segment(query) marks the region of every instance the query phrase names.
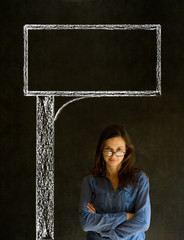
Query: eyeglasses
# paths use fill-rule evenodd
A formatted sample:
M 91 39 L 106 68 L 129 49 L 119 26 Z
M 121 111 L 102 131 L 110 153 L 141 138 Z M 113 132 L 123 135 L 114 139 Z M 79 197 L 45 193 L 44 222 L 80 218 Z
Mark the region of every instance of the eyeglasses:
M 115 152 L 109 151 L 104 151 L 102 152 L 104 156 L 108 156 L 109 157 L 113 155 L 114 153 L 117 157 L 121 157 L 125 155 L 127 153 L 125 152 L 119 151 Z

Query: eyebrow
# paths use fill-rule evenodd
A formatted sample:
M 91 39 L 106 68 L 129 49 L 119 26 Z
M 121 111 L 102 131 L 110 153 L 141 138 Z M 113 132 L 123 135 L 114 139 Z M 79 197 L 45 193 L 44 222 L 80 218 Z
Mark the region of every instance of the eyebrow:
M 105 145 L 103 146 L 106 147 L 113 148 L 111 146 Z M 117 148 L 125 148 L 122 146 L 117 146 Z

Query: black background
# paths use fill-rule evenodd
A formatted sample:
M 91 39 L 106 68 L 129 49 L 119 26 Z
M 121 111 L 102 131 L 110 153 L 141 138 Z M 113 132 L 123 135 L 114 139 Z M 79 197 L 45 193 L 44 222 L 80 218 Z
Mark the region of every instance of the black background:
M 35 97 L 24 97 L 23 92 L 23 24 L 154 24 L 161 24 L 162 28 L 162 96 L 149 98 L 128 97 L 124 98 L 98 98 L 88 99 L 73 103 L 63 110 L 55 124 L 55 239 L 85 239 L 85 234 L 80 227 L 78 217 L 78 205 L 82 178 L 86 175 L 93 164 L 95 148 L 99 134 L 103 128 L 112 123 L 124 123 L 136 148 L 137 160 L 137 165 L 147 172 L 150 178 L 152 213 L 151 227 L 147 233 L 147 240 L 183 239 L 184 232 L 183 227 L 183 209 L 184 185 L 183 176 L 184 170 L 183 161 L 184 153 L 183 142 L 184 138 L 183 123 L 184 116 L 183 107 L 184 98 L 183 93 L 184 88 L 183 75 L 184 32 L 183 28 L 184 20 L 184 3 L 180 1 L 91 1 L 14 1 L 1 1 L 1 37 L 0 42 L 1 64 L 1 129 L 1 203 L 1 239 L 35 239 L 35 125 Z M 57 97 L 55 105 L 56 110 L 69 99 Z
M 28 60 L 29 90 L 39 90 L 43 91 L 54 90 L 76 91 L 85 90 L 105 91 L 110 90 L 155 90 L 156 86 L 156 57 L 157 53 L 156 44 L 156 30 L 81 30 L 29 30 L 28 33 Z

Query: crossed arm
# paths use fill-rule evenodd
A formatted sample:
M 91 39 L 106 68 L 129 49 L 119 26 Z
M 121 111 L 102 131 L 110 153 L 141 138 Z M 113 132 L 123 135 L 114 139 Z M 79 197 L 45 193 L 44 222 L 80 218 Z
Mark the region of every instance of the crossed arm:
M 96 210 L 93 205 L 92 203 L 88 203 L 87 206 L 89 212 L 95 214 L 96 214 Z M 131 219 L 132 219 L 135 214 L 133 213 L 127 213 L 127 221 Z M 99 231 L 98 233 L 100 233 Z
M 96 213 L 96 209 L 94 207 L 92 203 L 88 203 L 87 205 L 88 211 L 95 214 Z M 127 215 L 127 221 L 131 219 L 132 219 L 135 214 L 133 213 L 126 213 Z
M 80 222 L 81 226 L 84 231 L 105 232 L 109 230 L 114 229 L 121 223 L 127 221 L 127 216 L 126 212 L 108 213 L 96 213 L 96 211 L 95 210 L 95 214 L 92 212 L 88 210 L 88 203 L 94 202 L 93 201 L 93 190 L 91 186 L 91 181 L 94 181 L 88 176 L 86 177 L 85 177 L 82 183 L 81 198 L 80 197 L 79 214 Z
M 150 210 L 149 187 L 149 183 L 147 178 L 145 174 L 142 174 L 139 179 L 138 183 L 139 185 L 135 203 L 135 213 L 133 214 L 124 212 L 116 213 L 106 213 L 102 214 L 96 213 L 96 210 L 91 202 L 91 191 L 88 180 L 83 182 L 83 186 L 86 191 L 81 193 L 82 205 L 80 208 L 80 217 L 81 225 L 84 231 L 94 231 L 99 233 L 103 237 L 107 237 L 113 240 L 121 240 L 126 238 L 129 236 L 137 233 L 146 231 L 149 227 L 150 221 L 150 214 L 151 214 Z

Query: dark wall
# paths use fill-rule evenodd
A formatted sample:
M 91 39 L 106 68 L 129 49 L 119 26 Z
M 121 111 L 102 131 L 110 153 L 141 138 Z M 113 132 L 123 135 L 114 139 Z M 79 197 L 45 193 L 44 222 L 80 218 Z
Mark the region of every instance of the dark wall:
M 162 96 L 156 97 L 95 98 L 82 100 L 67 106 L 59 116 L 55 125 L 55 239 L 85 239 L 85 234 L 80 228 L 78 216 L 78 206 L 82 179 L 93 165 L 95 149 L 99 134 L 103 128 L 112 123 L 124 124 L 128 131 L 136 148 L 137 165 L 149 175 L 151 187 L 150 191 L 152 210 L 151 226 L 147 234 L 147 239 L 153 240 L 158 239 L 178 240 L 183 239 L 184 232 L 183 227 L 183 201 L 184 193 L 183 186 L 184 182 L 183 178 L 184 168 L 183 163 L 184 151 L 183 144 L 184 138 L 183 121 L 184 117 L 183 74 L 184 32 L 183 28 L 184 20 L 184 3 L 180 1 L 85 1 L 18 1 L 5 1 L 1 2 L 1 36 L 0 43 L 1 63 L 0 67 L 1 81 L 1 166 L 0 170 L 1 176 L 1 239 L 35 239 L 35 117 L 35 98 L 23 96 L 23 28 L 24 24 L 113 24 L 161 24 L 162 28 Z M 57 97 L 55 104 L 56 111 L 68 98 Z M 151 62 L 147 62 L 148 69 Z

